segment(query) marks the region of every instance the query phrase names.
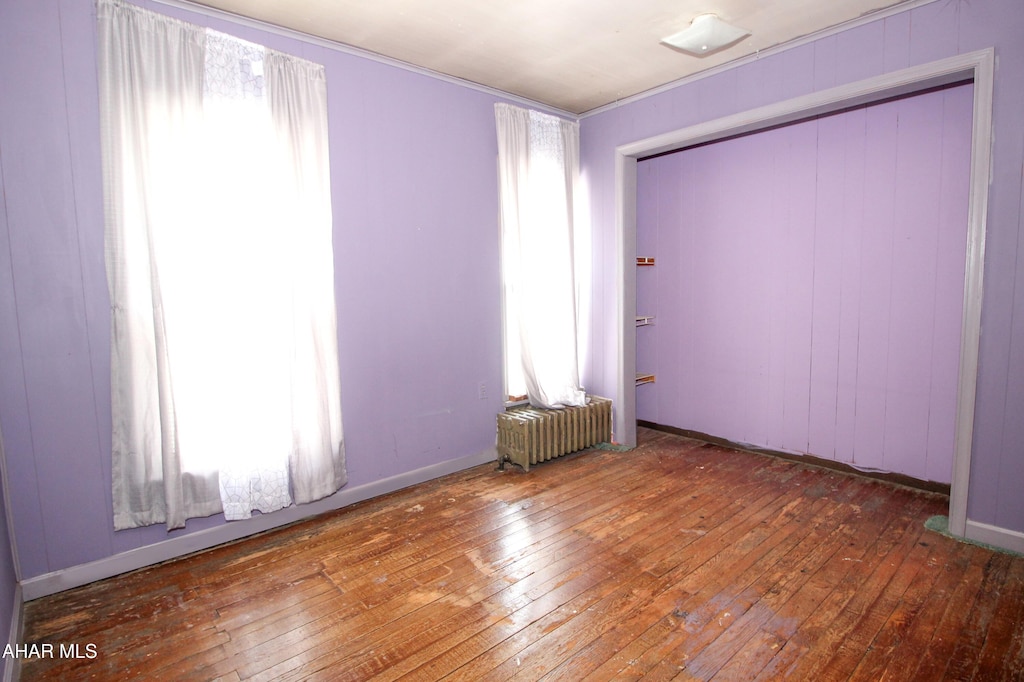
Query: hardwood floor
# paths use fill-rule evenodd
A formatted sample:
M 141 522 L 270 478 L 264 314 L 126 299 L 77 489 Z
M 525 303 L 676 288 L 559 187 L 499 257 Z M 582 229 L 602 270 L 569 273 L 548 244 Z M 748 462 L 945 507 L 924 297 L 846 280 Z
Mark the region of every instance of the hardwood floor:
M 21 679 L 490 680 L 718 679 L 723 680 L 1024 680 L 1024 559 L 961 543 L 923 528 L 929 516 L 947 513 L 946 497 L 641 429 L 641 446 L 632 452 L 589 451 L 523 471 L 484 465 L 251 539 L 28 603 L 22 643 L 39 643 L 95 645 L 96 658 L 25 660 Z

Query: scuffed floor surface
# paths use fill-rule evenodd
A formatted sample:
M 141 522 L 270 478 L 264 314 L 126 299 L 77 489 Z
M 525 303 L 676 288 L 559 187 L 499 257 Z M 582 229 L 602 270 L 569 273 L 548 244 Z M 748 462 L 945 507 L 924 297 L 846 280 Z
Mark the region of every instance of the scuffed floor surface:
M 630 452 L 593 450 L 523 470 L 484 465 L 221 548 L 28 603 L 23 644 L 77 644 L 80 656 L 25 658 L 21 679 L 174 680 L 585 680 L 623 679 L 774 680 L 1016 680 L 1024 678 L 1024 559 L 965 544 L 925 529 L 925 519 L 948 511 L 947 498 L 764 456 L 738 452 L 643 429 L 640 448 Z

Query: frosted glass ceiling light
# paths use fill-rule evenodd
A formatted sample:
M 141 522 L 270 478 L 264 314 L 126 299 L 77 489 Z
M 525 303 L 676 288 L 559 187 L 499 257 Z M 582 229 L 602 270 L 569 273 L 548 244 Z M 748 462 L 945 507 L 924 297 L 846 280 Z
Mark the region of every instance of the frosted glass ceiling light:
M 671 36 L 662 39 L 662 43 L 691 55 L 702 57 L 734 44 L 751 33 L 747 30 L 733 26 L 721 20 L 714 14 L 702 14 L 694 18 L 688 28 Z

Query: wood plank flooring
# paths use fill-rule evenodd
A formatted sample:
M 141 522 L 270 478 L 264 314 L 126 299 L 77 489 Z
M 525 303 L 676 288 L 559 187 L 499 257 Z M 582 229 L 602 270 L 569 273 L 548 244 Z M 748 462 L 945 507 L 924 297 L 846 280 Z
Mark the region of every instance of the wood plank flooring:
M 641 446 L 630 452 L 592 450 L 521 471 L 484 465 L 260 536 L 26 604 L 24 643 L 95 645 L 96 658 L 42 658 L 23 661 L 21 679 L 296 680 L 671 680 L 1024 680 L 1024 559 L 960 543 L 923 528 L 925 519 L 948 510 L 946 497 L 641 429 Z

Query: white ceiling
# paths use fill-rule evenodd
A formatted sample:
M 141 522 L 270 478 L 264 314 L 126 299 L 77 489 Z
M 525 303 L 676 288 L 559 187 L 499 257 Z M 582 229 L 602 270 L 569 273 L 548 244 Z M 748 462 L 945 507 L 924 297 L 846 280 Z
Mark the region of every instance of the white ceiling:
M 861 17 L 909 0 L 196 0 L 199 4 L 324 38 L 579 114 L 733 60 Z M 687 27 L 694 16 L 710 12 L 753 33 L 735 46 L 703 58 L 692 57 L 660 44 L 660 40 Z

